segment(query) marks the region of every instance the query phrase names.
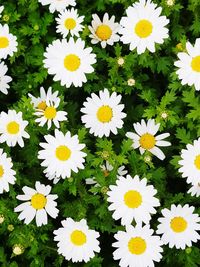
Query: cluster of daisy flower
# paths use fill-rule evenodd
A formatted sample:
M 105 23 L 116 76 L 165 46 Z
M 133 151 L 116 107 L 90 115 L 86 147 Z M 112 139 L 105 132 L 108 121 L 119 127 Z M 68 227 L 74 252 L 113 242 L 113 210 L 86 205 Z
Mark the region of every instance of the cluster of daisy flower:
M 123 165 L 117 170 L 116 185 L 110 185 L 107 193 L 108 209 L 112 214 L 113 220 L 120 220 L 121 225 L 125 227 L 125 231 L 118 231 L 114 236 L 116 240 L 112 245 L 115 249 L 113 256 L 115 260 L 120 260 L 119 265 L 123 267 L 154 266 L 154 262 L 159 262 L 162 258 L 163 246 L 168 244 L 170 248 L 184 249 L 200 239 L 198 232 L 200 228 L 200 218 L 194 211 L 194 207 L 187 204 L 183 206 L 172 204 L 170 208 L 161 209 L 162 217 L 158 218 L 158 224 L 156 234 L 150 226 L 151 216 L 155 215 L 160 204 L 159 200 L 156 196 L 157 192 L 153 185 L 149 185 L 146 178 L 141 179 L 138 175 L 131 177 Z M 69 86 L 81 87 L 87 80 L 86 74 L 94 72 L 93 66 L 96 62 L 96 56 L 80 37 L 80 32 L 85 28 L 82 24 L 85 16 L 79 16 L 78 11 L 74 8 L 76 4 L 75 0 L 37 0 L 43 5 L 49 5 L 50 12 L 58 12 L 56 32 L 62 35 L 62 39 L 56 39 L 46 49 L 43 62 L 50 75 L 54 75 L 54 81 L 60 81 L 62 86 L 71 87 Z M 48 129 L 56 128 L 53 135 L 49 134 L 44 136 L 45 141 L 38 144 L 41 148 L 38 153 L 38 157 L 44 170 L 44 175 L 55 184 L 61 179 L 65 179 L 84 168 L 85 159 L 87 155 L 84 151 L 85 145 L 80 143 L 77 135 L 72 135 L 69 131 L 65 133 L 59 130 L 61 122 L 67 121 L 67 112 L 60 110 L 60 98 L 57 91 L 53 92 L 51 87 L 45 92 L 44 88 L 40 87 L 40 96 L 36 97 L 30 94 L 31 102 L 35 110 L 36 122 L 41 127 L 47 124 Z M 125 17 L 121 19 L 120 23 L 115 22 L 115 15 L 110 18 L 106 12 L 101 20 L 96 13 L 92 15 L 92 21 L 89 27 L 92 44 L 100 43 L 102 48 L 120 41 L 124 44 L 129 44 L 130 51 L 136 49 L 138 55 L 148 50 L 155 53 L 155 44 L 162 44 L 169 35 L 166 26 L 170 21 L 165 16 L 161 16 L 162 9 L 149 0 L 141 0 L 127 8 Z M 126 115 L 123 111 L 125 107 L 121 102 L 122 96 L 105 88 L 99 91 L 98 95 L 94 93 L 83 103 L 81 120 L 85 127 L 89 129 L 89 133 L 99 138 L 108 137 L 112 134 L 116 135 L 123 126 Z M 78 222 L 69 217 L 62 222 L 62 227 L 54 231 L 54 240 L 58 242 L 58 253 L 64 256 L 66 260 L 77 262 L 83 261 L 87 262 L 99 252 L 100 248 L 98 239 L 100 235 L 97 231 L 90 229 L 85 218 Z M 24 186 L 22 190 L 24 194 L 15 197 L 23 202 L 13 210 L 20 213 L 18 218 L 28 224 L 35 219 L 37 226 L 47 225 L 48 221 L 47 215 L 53 218 L 57 218 L 59 212 L 56 200 L 59 196 L 51 193 L 51 186 L 42 184 L 37 180 L 34 188 Z M 138 149 L 141 155 L 151 153 L 163 161 L 165 156 L 160 147 L 166 147 L 172 145 L 165 138 L 169 137 L 169 133 L 157 134 L 161 125 L 151 118 L 146 123 L 142 118 L 141 122 L 133 123 L 134 132 L 127 132 L 126 137 L 132 140 L 132 149 Z M 26 130 L 29 121 L 23 120 L 23 114 L 14 110 L 0 113 L 0 143 L 5 143 L 10 147 L 17 146 L 24 147 L 24 138 L 31 138 Z M 183 84 L 194 85 L 196 90 L 200 90 L 200 38 L 195 41 L 194 48 L 188 41 L 186 45 L 187 52 L 178 53 L 179 61 L 174 63 L 178 68 L 177 73 Z M 182 166 L 179 170 L 192 186 L 188 192 L 194 195 L 200 196 L 200 138 L 181 151 L 182 160 L 178 162 Z M 16 181 L 16 173 L 13 169 L 12 159 L 0 148 L 0 194 L 9 191 L 9 184 L 13 185 Z M 17 44 L 16 37 L 10 33 L 8 25 L 0 25 L 0 59 L 5 59 L 17 51 Z M 0 90 L 7 95 L 8 84 L 12 79 L 5 75 L 8 69 L 4 62 L 0 62 Z M 100 166 L 105 178 L 112 172 L 113 166 L 106 161 L 106 165 Z M 86 184 L 90 184 L 96 187 L 100 187 L 95 177 L 85 179 Z M 129 84 L 133 85 L 136 80 L 132 80 Z M 118 62 L 123 65 L 123 58 Z M 65 9 L 70 5 L 72 9 Z M 3 10 L 0 6 L 0 15 Z

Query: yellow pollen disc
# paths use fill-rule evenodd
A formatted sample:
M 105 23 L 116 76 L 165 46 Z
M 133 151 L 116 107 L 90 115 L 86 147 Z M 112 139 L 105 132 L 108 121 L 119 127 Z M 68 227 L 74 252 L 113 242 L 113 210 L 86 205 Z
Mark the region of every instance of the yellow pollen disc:
M 128 243 L 128 248 L 130 252 L 130 253 L 134 254 L 139 255 L 144 253 L 146 249 L 146 241 L 140 237 L 134 237 L 136 238 L 131 238 Z
M 96 34 L 98 37 L 100 39 L 104 41 L 109 39 L 111 37 L 112 33 L 112 32 L 111 28 L 107 25 L 101 24 L 103 25 L 98 26 L 96 30 Z
M 79 246 L 81 246 L 85 244 L 87 240 L 87 238 L 85 234 L 86 233 L 81 232 L 83 231 L 78 230 L 74 230 L 71 234 L 71 241 L 74 245 Z
M 137 191 L 133 190 L 129 190 L 129 191 L 125 193 L 124 197 L 124 201 L 126 205 L 130 208 L 138 208 L 142 203 L 142 198 L 141 194 Z
M 0 37 L 0 48 L 7 48 L 9 45 L 9 41 L 7 37 Z
M 8 123 L 7 128 L 7 132 L 10 134 L 17 134 L 19 131 L 20 127 L 18 123 L 14 121 L 10 121 L 12 122 Z
M 65 161 L 69 159 L 71 155 L 71 150 L 66 146 L 62 145 L 56 148 L 56 157 L 61 161 Z
M 34 209 L 43 209 L 46 205 L 47 201 L 46 197 L 42 194 L 38 193 L 36 193 L 36 194 L 32 196 L 31 200 L 31 204 Z
M 182 217 L 175 217 L 171 220 L 170 225 L 171 228 L 174 232 L 179 233 L 185 231 L 187 227 L 187 221 Z
M 65 26 L 67 30 L 71 30 L 75 28 L 76 26 L 76 22 L 73 18 L 69 18 L 65 20 Z
M 109 107 L 111 106 L 106 105 L 105 106 L 101 106 L 98 110 L 96 115 L 97 115 L 98 120 L 103 123 L 107 123 L 110 122 L 113 116 L 112 108 Z
M 136 34 L 141 38 L 146 38 L 151 35 L 153 28 L 152 23 L 149 21 L 144 19 L 142 20 L 141 20 L 136 24 L 135 29 L 134 28 Z
M 152 135 L 148 133 L 144 134 L 140 137 L 140 138 L 139 142 L 142 148 L 147 149 L 151 149 L 155 146 L 156 140 L 155 142 L 155 137 Z
M 66 56 L 64 60 L 64 65 L 67 70 L 73 72 L 77 70 L 80 66 L 81 62 L 79 57 L 77 55 L 73 54 L 70 54 Z
M 2 178 L 4 174 L 4 170 L 2 165 L 0 165 L 0 178 Z
M 198 155 L 197 155 L 194 161 L 194 163 L 197 169 L 200 170 L 200 154 Z
M 37 108 L 41 110 L 45 110 L 47 106 L 45 101 L 43 101 L 39 103 L 37 107 Z
M 191 67 L 194 71 L 199 72 L 200 72 L 200 56 L 197 56 L 193 58 L 191 62 Z
M 56 117 L 56 113 L 57 113 L 55 108 L 53 107 L 47 107 L 44 112 L 44 115 L 46 119 L 51 120 L 55 118 Z

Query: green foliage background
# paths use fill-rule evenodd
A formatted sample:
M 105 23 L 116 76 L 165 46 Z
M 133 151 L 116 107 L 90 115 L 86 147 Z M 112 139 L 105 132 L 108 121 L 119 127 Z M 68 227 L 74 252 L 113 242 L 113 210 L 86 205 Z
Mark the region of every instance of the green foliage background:
M 106 11 L 111 15 L 115 15 L 118 22 L 125 13 L 125 9 L 135 1 L 128 0 L 77 0 L 77 6 L 80 15 L 85 15 L 85 28 L 81 36 L 97 55 L 96 71 L 88 76 L 88 82 L 81 88 L 70 87 L 69 89 L 61 86 L 59 82 L 53 82 L 52 76 L 47 75 L 47 70 L 42 66 L 43 54 L 48 44 L 61 36 L 56 34 L 55 15 L 49 12 L 48 6 L 42 7 L 37 0 L 1 0 L 0 4 L 5 7 L 0 20 L 2 24 L 8 23 L 11 33 L 17 36 L 18 44 L 18 51 L 13 57 L 6 60 L 9 69 L 8 73 L 13 79 L 10 90 L 8 95 L 0 94 L 0 111 L 6 111 L 13 108 L 23 112 L 23 119 L 30 121 L 27 130 L 31 137 L 25 144 L 23 150 L 17 146 L 11 149 L 5 144 L 0 145 L 12 158 L 17 175 L 17 181 L 15 185 L 10 187 L 10 192 L 0 196 L 0 214 L 4 214 L 5 220 L 0 226 L 0 266 L 7 267 L 20 267 L 79 266 L 96 267 L 100 266 L 113 267 L 119 264 L 112 259 L 113 249 L 111 245 L 114 240 L 113 236 L 116 231 L 123 228 L 119 223 L 113 220 L 111 214 L 107 208 L 106 193 L 107 187 L 115 182 L 117 169 L 120 165 L 125 164 L 130 174 L 148 178 L 149 182 L 156 187 L 162 205 L 151 221 L 152 228 L 156 229 L 157 219 L 160 215 L 160 210 L 165 207 L 170 208 L 170 204 L 183 204 L 187 203 L 196 207 L 196 213 L 200 212 L 199 199 L 187 194 L 188 186 L 185 181 L 178 172 L 178 162 L 181 149 L 200 136 L 200 94 L 190 87 L 182 86 L 175 73 L 174 62 L 177 58 L 176 54 L 185 47 L 186 39 L 193 43 L 200 35 L 200 0 L 176 0 L 175 5 L 168 7 L 164 1 L 153 0 L 163 7 L 163 12 L 170 20 L 169 28 L 170 36 L 163 45 L 157 46 L 156 53 L 152 54 L 148 52 L 138 56 L 135 51 L 129 51 L 128 46 L 120 43 L 102 50 L 99 44 L 91 46 L 87 25 L 90 25 L 92 13 L 98 13 L 101 17 Z M 21 193 L 22 186 L 34 187 L 36 179 L 45 184 L 52 184 L 44 177 L 37 155 L 39 148 L 39 142 L 44 141 L 43 136 L 48 133 L 53 133 L 53 127 L 50 132 L 44 127 L 40 127 L 34 122 L 33 109 L 27 94 L 39 95 L 40 85 L 46 89 L 50 86 L 59 91 L 62 101 L 61 109 L 68 111 L 68 122 L 62 123 L 60 128 L 65 133 L 68 129 L 74 134 L 78 133 L 80 141 L 86 144 L 87 159 L 84 170 L 72 175 L 70 179 L 62 180 L 54 186 L 52 192 L 58 194 L 59 217 L 55 220 L 49 218 L 47 226 L 37 227 L 34 222 L 27 226 L 20 222 L 13 210 L 19 203 L 16 199 L 16 195 Z M 81 123 L 81 116 L 80 109 L 87 96 L 92 92 L 97 92 L 105 87 L 111 91 L 115 91 L 123 95 L 122 101 L 125 105 L 126 117 L 124 127 L 116 136 L 112 135 L 108 138 L 99 139 L 91 136 Z M 88 263 L 75 264 L 65 261 L 63 257 L 58 255 L 56 245 L 53 239 L 53 230 L 61 226 L 60 221 L 67 217 L 71 217 L 76 220 L 86 218 L 90 227 L 100 232 L 100 239 L 101 253 Z M 125 137 L 125 133 L 132 130 L 132 124 L 142 119 L 154 118 L 161 123 L 160 129 L 171 134 L 170 140 L 173 146 L 164 149 L 167 158 L 162 162 L 154 157 L 151 163 L 146 163 L 138 150 L 131 149 L 131 142 Z M 177 267 L 194 267 L 199 266 L 200 251 L 197 243 L 190 249 L 183 250 L 170 249 L 165 245 L 162 261 L 155 266 L 170 267 L 176 264 Z M 105 178 L 100 168 L 106 159 L 114 166 L 114 170 Z M 25 248 L 24 254 L 18 256 L 12 255 L 12 248 L 13 244 L 22 244 Z M 101 187 L 97 188 L 85 185 L 84 179 L 95 176 Z M 117 59 L 122 56 L 125 60 L 125 64 L 120 68 L 117 63 Z M 132 88 L 127 83 L 128 78 L 135 78 L 136 84 Z M 168 115 L 167 119 L 163 119 L 160 114 L 165 111 Z M 182 43 L 182 48 L 176 47 L 178 43 Z

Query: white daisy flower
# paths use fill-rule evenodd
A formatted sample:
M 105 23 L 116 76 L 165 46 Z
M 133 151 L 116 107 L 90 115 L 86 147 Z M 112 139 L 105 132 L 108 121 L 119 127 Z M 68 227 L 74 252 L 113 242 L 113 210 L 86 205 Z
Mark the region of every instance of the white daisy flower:
M 51 186 L 42 184 L 38 181 L 35 184 L 35 189 L 25 186 L 22 189 L 24 193 L 24 195 L 18 195 L 16 198 L 25 202 L 17 206 L 14 210 L 16 212 L 20 212 L 19 217 L 18 215 L 19 220 L 24 220 L 24 224 L 29 224 L 35 217 L 36 219 L 36 225 L 39 226 L 45 225 L 48 223 L 47 218 L 47 213 L 51 218 L 56 218 L 58 215 L 59 210 L 56 208 L 57 204 L 55 200 L 59 197 L 55 194 L 50 194 L 51 188 Z
M 88 27 L 91 33 L 90 35 L 91 41 L 92 44 L 96 44 L 100 42 L 103 49 L 104 48 L 105 48 L 108 43 L 108 45 L 112 45 L 115 43 L 113 42 L 118 42 L 120 38 L 118 34 L 119 28 L 120 27 L 119 23 L 116 23 L 115 20 L 115 16 L 113 16 L 109 19 L 108 13 L 105 13 L 103 17 L 103 21 L 101 21 L 97 14 L 93 14 L 92 17 L 93 19 L 91 23 L 93 25 Z
M 68 131 L 65 135 L 60 131 L 56 129 L 55 132 L 55 137 L 51 135 L 45 135 L 44 137 L 47 143 L 39 143 L 43 150 L 39 151 L 38 158 L 43 160 L 40 166 L 46 167 L 45 172 L 51 175 L 55 175 L 64 179 L 71 176 L 71 171 L 78 173 L 78 169 L 85 169 L 83 164 L 85 161 L 86 153 L 82 152 L 82 150 L 85 146 L 85 144 L 80 144 L 77 135 L 71 136 L 71 133 Z
M 126 10 L 127 16 L 121 19 L 120 23 L 122 27 L 120 31 L 121 37 L 121 41 L 125 44 L 130 44 L 129 49 L 133 50 L 137 47 L 137 53 L 140 54 L 144 53 L 147 48 L 151 53 L 155 52 L 155 43 L 161 44 L 164 43 L 164 39 L 168 38 L 168 30 L 165 26 L 170 22 L 165 16 L 160 16 L 161 12 L 162 12 L 162 8 L 151 2 L 151 0 L 141 0 L 135 3 Z
M 178 56 L 179 60 L 174 63 L 175 66 L 179 68 L 176 72 L 177 73 L 182 85 L 186 85 L 186 84 L 190 86 L 194 85 L 195 88 L 198 92 L 200 89 L 200 38 L 197 38 L 194 46 L 189 42 L 186 43 L 186 52 L 179 52 L 177 56 Z
M 40 2 L 43 6 L 48 5 L 49 5 L 49 9 L 51 13 L 54 13 L 56 11 L 60 12 L 64 10 L 66 7 L 70 6 L 74 6 L 76 5 L 76 1 L 74 0 L 38 0 L 38 2 Z
M 188 193 L 189 193 L 193 196 L 199 197 L 200 195 L 200 183 L 194 185 L 193 184 L 187 192 Z
M 10 88 L 9 84 L 8 83 L 12 81 L 12 78 L 11 77 L 6 75 L 6 74 L 8 70 L 7 66 L 3 63 L 5 62 L 0 62 L 0 91 L 5 94 L 8 94 L 8 90 L 6 89 Z
M 57 23 L 57 33 L 61 33 L 64 39 L 65 38 L 66 38 L 69 33 L 73 36 L 79 37 L 80 36 L 79 32 L 81 32 L 84 28 L 84 26 L 80 23 L 82 23 L 84 19 L 84 15 L 79 17 L 77 9 L 72 8 L 71 10 L 65 10 L 60 13 L 56 19 Z
M 143 154 L 146 150 L 150 152 L 160 159 L 162 161 L 165 157 L 164 153 L 157 147 L 160 146 L 162 147 L 169 146 L 172 144 L 170 142 L 162 140 L 171 135 L 168 133 L 166 133 L 155 136 L 155 135 L 159 129 L 160 125 L 160 123 L 156 124 L 154 119 L 149 119 L 147 123 L 143 120 L 142 119 L 140 124 L 139 122 L 133 124 L 136 133 L 131 132 L 127 132 L 126 135 L 128 138 L 132 139 L 133 142 L 132 147 L 135 149 L 139 148 L 140 153 Z
M 134 219 L 136 223 L 144 223 L 148 224 L 151 218 L 151 214 L 155 214 L 157 210 L 153 207 L 157 207 L 160 205 L 159 200 L 155 197 L 157 190 L 151 185 L 147 185 L 147 180 L 148 179 L 144 178 L 140 180 L 137 174 L 133 179 L 129 174 L 125 177 L 119 177 L 116 181 L 116 185 L 111 185 L 108 193 L 108 197 L 107 202 L 113 203 L 107 208 L 111 211 L 115 211 L 112 216 L 115 220 L 121 219 L 121 225 L 127 225 L 131 224 Z
M 105 177 L 107 177 L 109 175 L 110 171 L 111 171 L 115 168 L 107 161 L 106 162 L 104 165 L 100 165 L 101 168 L 103 172 Z M 89 178 L 85 179 L 86 184 L 90 185 L 94 185 L 96 187 L 100 187 L 100 186 L 97 182 L 95 177 L 91 178 Z M 125 166 L 122 166 L 118 168 L 117 173 L 117 178 L 120 178 L 118 177 L 123 176 L 127 174 L 128 172 L 125 168 Z
M 61 222 L 63 227 L 59 228 L 58 230 L 54 230 L 54 236 L 55 234 L 54 240 L 59 242 L 57 243 L 58 249 L 58 253 L 65 257 L 66 260 L 72 260 L 72 262 L 83 262 L 81 261 L 87 262 L 95 256 L 95 252 L 100 252 L 99 241 L 96 239 L 99 237 L 99 233 L 97 231 L 89 229 L 85 218 L 78 222 L 74 221 L 71 217 Z
M 1 19 L 1 14 L 3 11 L 4 10 L 4 6 L 0 6 L 0 17 Z
M 81 87 L 83 83 L 87 82 L 86 74 L 91 73 L 95 70 L 93 69 L 92 64 L 96 63 L 96 55 L 92 53 L 92 48 L 85 48 L 85 42 L 78 38 L 75 42 L 73 38 L 70 38 L 68 42 L 66 39 L 60 40 L 56 40 L 51 43 L 47 48 L 44 54 L 45 58 L 43 62 L 45 67 L 47 68 L 50 75 L 54 75 L 54 81 L 61 81 L 61 85 L 63 86 L 65 85 L 68 89 L 72 84 L 76 87 Z
M 59 122 L 66 121 L 67 121 L 67 112 L 63 111 L 58 111 L 57 108 L 58 108 L 60 103 L 60 99 L 59 98 L 56 102 L 49 100 L 51 99 L 47 99 L 46 102 L 46 106 L 45 110 L 41 109 L 38 109 L 34 114 L 39 117 L 35 120 L 38 124 L 39 122 L 39 126 L 44 126 L 47 122 L 48 128 L 49 129 L 50 129 L 52 125 L 52 121 L 56 127 L 59 128 L 60 126 Z
M 7 24 L 3 25 L 0 24 L 0 59 L 6 59 L 8 55 L 11 56 L 13 56 L 14 52 L 18 51 L 17 50 L 17 45 L 18 45 L 16 36 L 15 36 L 9 32 L 9 28 Z
M 162 247 L 162 242 L 159 236 L 153 235 L 154 231 L 150 227 L 148 224 L 143 227 L 141 225 L 137 225 L 134 227 L 130 225 L 126 227 L 126 231 L 118 231 L 114 236 L 117 241 L 111 245 L 117 249 L 113 252 L 114 260 L 120 260 L 119 266 L 124 267 L 153 267 L 155 262 L 159 262 L 162 258 L 161 254 L 163 251 Z
M 197 214 L 193 213 L 194 211 L 194 207 L 187 204 L 182 207 L 181 205 L 175 206 L 173 203 L 170 210 L 166 208 L 161 211 L 163 217 L 158 219 L 160 223 L 156 232 L 158 234 L 162 234 L 161 239 L 165 245 L 168 244 L 170 248 L 176 247 L 178 249 L 185 249 L 186 246 L 191 247 L 193 242 L 197 242 L 200 238 L 200 236 L 197 232 L 200 228 L 200 218 Z
M 199 140 L 194 140 L 194 141 L 193 145 L 189 144 L 187 144 L 186 149 L 182 149 L 181 152 L 181 157 L 182 159 L 178 162 L 181 166 L 178 171 L 181 173 L 183 178 L 186 178 L 187 183 L 191 183 L 194 185 L 200 183 L 200 138 L 197 139 Z
M 31 103 L 32 103 L 35 109 L 45 110 L 47 106 L 46 102 L 47 100 L 48 99 L 54 102 L 57 102 L 60 98 L 58 96 L 58 91 L 52 92 L 52 88 L 50 87 L 48 88 L 47 93 L 45 91 L 43 87 L 40 87 L 40 95 L 39 97 L 35 97 L 31 94 L 29 93 L 28 95 L 31 99 Z
M 121 100 L 122 96 L 118 95 L 114 92 L 110 95 L 109 91 L 106 89 L 99 91 L 99 96 L 93 93 L 92 92 L 91 97 L 87 97 L 87 101 L 83 103 L 84 107 L 80 111 L 85 114 L 81 118 L 82 122 L 84 123 L 86 128 L 90 128 L 89 132 L 95 136 L 97 136 L 101 138 L 105 135 L 107 138 L 110 134 L 110 132 L 117 135 L 117 129 L 122 129 L 124 123 L 122 119 L 126 117 L 126 114 L 121 111 L 124 109 L 124 104 L 119 104 Z
M 16 172 L 12 169 L 13 165 L 11 158 L 7 157 L 7 154 L 2 151 L 4 150 L 0 149 L 0 193 L 1 195 L 4 191 L 8 192 L 9 190 L 9 184 L 10 184 L 14 185 L 16 180 L 15 176 L 16 174 Z
M 0 114 L 0 143 L 6 142 L 8 146 L 12 147 L 16 145 L 18 143 L 20 147 L 24 147 L 24 143 L 23 138 L 30 138 L 29 134 L 25 131 L 26 126 L 28 125 L 28 121 L 23 120 L 22 116 L 22 112 L 18 112 L 18 113 L 14 110 L 8 110 L 8 113 L 2 112 Z

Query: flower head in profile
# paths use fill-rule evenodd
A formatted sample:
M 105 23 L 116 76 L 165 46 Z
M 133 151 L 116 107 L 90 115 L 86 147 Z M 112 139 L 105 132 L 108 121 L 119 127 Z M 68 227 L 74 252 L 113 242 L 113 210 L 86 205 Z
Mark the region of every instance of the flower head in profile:
M 141 123 L 138 122 L 133 124 L 136 133 L 131 132 L 127 132 L 126 135 L 129 138 L 133 141 L 132 147 L 135 149 L 139 148 L 141 154 L 143 154 L 146 150 L 150 152 L 156 156 L 160 159 L 163 160 L 165 157 L 164 153 L 159 149 L 159 145 L 161 147 L 170 146 L 171 144 L 170 142 L 162 140 L 164 139 L 170 135 L 169 133 L 164 133 L 156 136 L 157 131 L 158 132 L 160 125 L 159 123 L 156 124 L 154 119 L 149 119 L 146 124 L 145 120 L 141 120 Z
M 115 16 L 112 16 L 109 20 L 109 16 L 108 13 L 105 13 L 103 17 L 103 18 L 102 22 L 99 17 L 95 14 L 92 15 L 93 20 L 92 21 L 92 26 L 88 26 L 89 29 L 91 33 L 90 36 L 92 45 L 100 42 L 102 48 L 105 48 L 107 44 L 108 45 L 112 45 L 116 42 L 118 42 L 120 38 L 118 34 L 119 29 L 120 25 L 119 24 L 115 22 Z
M 59 210 L 56 208 L 57 204 L 56 200 L 58 196 L 54 194 L 50 194 L 51 188 L 51 186 L 42 184 L 38 181 L 35 184 L 35 189 L 25 186 L 22 189 L 24 193 L 24 195 L 19 195 L 15 198 L 25 202 L 16 207 L 14 210 L 16 212 L 20 212 L 18 219 L 23 220 L 25 224 L 29 224 L 35 217 L 36 220 L 36 225 L 38 226 L 45 225 L 48 223 L 47 214 L 52 218 L 56 218 L 58 215 Z

